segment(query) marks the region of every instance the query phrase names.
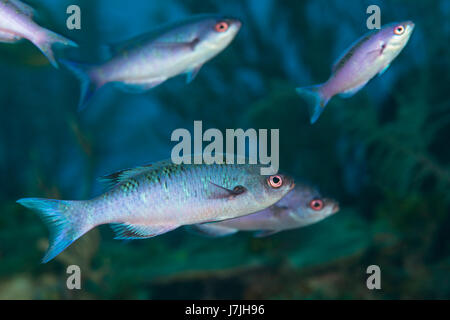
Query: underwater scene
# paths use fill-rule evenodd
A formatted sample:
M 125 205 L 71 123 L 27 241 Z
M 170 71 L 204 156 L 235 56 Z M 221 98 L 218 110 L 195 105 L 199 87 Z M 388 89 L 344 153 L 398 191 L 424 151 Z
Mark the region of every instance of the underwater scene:
M 388 0 L 227 0 L 93 0 L 0 0 L 0 180 L 0 300 L 31 299 L 352 299 L 450 299 L 450 0 Z

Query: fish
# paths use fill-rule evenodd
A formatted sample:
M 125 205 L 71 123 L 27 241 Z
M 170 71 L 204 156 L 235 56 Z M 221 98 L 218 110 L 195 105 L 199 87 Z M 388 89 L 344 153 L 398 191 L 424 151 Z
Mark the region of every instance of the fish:
M 24 39 L 26 39 L 33 43 L 48 59 L 52 66 L 58 69 L 58 64 L 55 58 L 52 46 L 55 44 L 59 44 L 64 46 L 79 47 L 76 43 L 54 32 L 40 26 L 33 21 L 34 11 L 30 6 L 18 0 L 0 0 L 0 42 L 5 43 L 14 43 Z
M 253 231 L 256 237 L 265 237 L 282 231 L 304 227 L 318 222 L 339 211 L 339 205 L 337 201 L 330 198 L 323 197 L 316 189 L 304 184 L 297 184 L 295 188 L 278 202 L 271 206 L 259 212 L 240 217 L 218 222 L 186 226 L 186 229 L 192 233 L 209 237 L 220 237 L 232 235 L 240 231 Z
M 99 89 L 108 83 L 113 83 L 122 90 L 133 93 L 142 93 L 159 85 L 169 79 L 181 74 L 187 74 L 186 83 L 192 82 L 199 72 L 203 65 L 221 52 L 231 43 L 241 28 L 242 22 L 236 18 L 216 16 L 201 15 L 163 27 L 119 44 L 110 46 L 111 58 L 100 64 L 84 64 L 66 60 L 60 60 L 81 82 L 81 95 L 78 109 L 81 110 L 85 108 L 92 97 Z
M 310 121 L 312 125 L 316 122 L 331 98 L 336 95 L 346 98 L 351 97 L 364 87 L 369 81 L 377 75 L 381 76 L 388 69 L 392 62 L 400 53 L 408 42 L 416 25 L 411 21 L 405 21 L 406 22 L 391 23 L 369 32 L 355 42 L 337 59 L 332 68 L 332 73 L 329 79 L 324 83 L 307 87 L 296 88 L 297 93 L 307 101 L 310 114 Z
M 50 261 L 81 236 L 98 225 L 110 224 L 118 239 L 145 239 L 165 233 L 184 225 L 223 220 L 257 212 L 277 202 L 294 188 L 295 184 L 294 180 L 288 176 L 281 174 L 266 176 L 260 174 L 261 165 L 243 164 L 176 164 L 169 161 L 162 161 L 157 163 L 120 171 L 106 176 L 100 179 L 109 186 L 106 192 L 89 200 L 60 200 L 37 198 L 24 198 L 17 201 L 20 205 L 38 212 L 50 229 L 50 242 L 48 250 L 42 260 L 43 264 Z

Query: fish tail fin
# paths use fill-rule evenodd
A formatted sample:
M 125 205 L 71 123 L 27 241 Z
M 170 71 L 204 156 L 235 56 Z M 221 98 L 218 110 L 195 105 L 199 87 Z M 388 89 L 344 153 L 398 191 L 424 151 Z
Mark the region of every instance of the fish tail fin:
M 313 124 L 315 123 L 323 111 L 329 100 L 330 99 L 323 95 L 321 91 L 322 85 L 315 85 L 313 86 L 297 88 L 296 90 L 298 94 L 304 98 L 307 102 L 310 115 L 310 123 Z
M 84 214 L 81 210 L 83 208 L 78 201 L 70 201 L 46 199 L 34 198 L 26 198 L 16 201 L 21 205 L 37 212 L 48 226 L 50 233 L 49 247 L 45 255 L 42 260 L 42 263 L 46 263 L 54 258 L 85 233 L 92 228 L 83 225 L 82 218 Z
M 55 58 L 54 53 L 52 47 L 55 44 L 59 44 L 64 46 L 77 47 L 79 46 L 74 42 L 69 39 L 62 36 L 56 33 L 46 29 L 44 31 L 41 35 L 36 37 L 33 42 L 47 58 L 52 65 L 56 68 L 60 68 Z
M 90 100 L 101 87 L 103 85 L 97 82 L 92 75 L 92 65 L 84 64 L 66 60 L 60 60 L 61 63 L 71 72 L 79 79 L 81 92 L 79 105 L 78 106 L 78 110 L 80 111 L 86 108 Z

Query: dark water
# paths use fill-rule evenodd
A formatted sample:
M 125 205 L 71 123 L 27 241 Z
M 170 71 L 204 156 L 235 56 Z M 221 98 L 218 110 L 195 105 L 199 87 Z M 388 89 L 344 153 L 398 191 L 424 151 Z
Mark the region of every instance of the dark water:
M 450 1 L 424 1 L 279 1 L 271 0 L 239 1 L 111 0 L 97 1 L 35 0 L 29 2 L 37 10 L 39 23 L 76 41 L 82 49 L 66 53 L 69 57 L 90 61 L 99 60 L 102 54 L 99 44 L 117 42 L 153 28 L 157 25 L 199 13 L 220 13 L 239 17 L 244 23 L 242 30 L 228 49 L 204 66 L 196 80 L 187 86 L 183 77 L 176 78 L 142 95 L 129 95 L 110 87 L 102 90 L 87 110 L 78 114 L 79 84 L 70 73 L 52 68 L 38 50 L 26 41 L 16 45 L 0 44 L 0 177 L 0 298 L 66 299 L 115 298 L 159 299 L 164 298 L 216 298 L 361 299 L 450 298 L 450 173 L 449 169 L 450 101 L 448 90 L 450 81 Z M 213 240 L 201 238 L 179 230 L 148 240 L 128 242 L 115 241 L 107 225 L 92 230 L 54 260 L 44 266 L 40 262 L 48 243 L 48 231 L 37 215 L 15 203 L 17 199 L 30 196 L 63 199 L 86 199 L 103 192 L 96 178 L 110 172 L 168 158 L 174 144 L 170 142 L 171 132 L 177 128 L 193 129 L 193 120 L 203 120 L 203 128 L 280 128 L 280 167 L 301 180 L 308 181 L 341 202 L 341 212 L 317 224 L 265 238 L 253 238 L 249 233 Z M 349 99 L 334 98 L 317 123 L 310 126 L 306 105 L 296 94 L 294 88 L 326 81 L 335 58 L 352 42 L 366 32 L 366 7 L 371 4 L 381 5 L 382 24 L 409 19 L 415 22 L 416 28 L 408 44 L 386 73 L 370 82 L 361 92 Z M 69 4 L 79 4 L 82 11 L 82 30 L 69 31 L 65 27 L 66 9 Z M 72 264 L 80 266 L 82 273 L 82 290 L 66 290 L 66 267 Z M 367 290 L 366 267 L 377 264 L 381 270 L 381 290 Z

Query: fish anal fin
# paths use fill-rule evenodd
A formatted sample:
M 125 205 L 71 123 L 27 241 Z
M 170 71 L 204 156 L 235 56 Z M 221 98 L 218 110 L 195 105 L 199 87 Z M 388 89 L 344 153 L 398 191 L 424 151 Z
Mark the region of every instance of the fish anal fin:
M 275 234 L 279 232 L 278 230 L 262 230 L 254 233 L 254 237 L 259 238 L 266 237 Z
M 210 224 L 199 224 L 187 226 L 187 230 L 192 233 L 203 236 L 210 237 L 222 237 L 234 234 L 238 232 L 238 230 L 236 229 L 226 227 L 218 225 L 213 223 L 208 223 Z
M 347 98 L 352 97 L 354 95 L 364 87 L 367 83 L 368 82 L 364 82 L 363 84 L 358 85 L 355 87 L 343 92 L 339 94 L 340 97 Z
M 7 43 L 14 43 L 20 40 L 22 39 L 18 36 L 14 34 L 10 33 L 6 31 L 0 30 L 0 42 Z
M 378 76 L 381 76 L 382 75 L 389 69 L 390 65 L 389 63 L 388 65 L 387 65 L 383 68 L 381 70 L 378 74 Z
M 136 239 L 144 239 L 153 237 L 170 231 L 178 227 L 179 226 L 171 226 L 163 225 L 161 226 L 155 225 L 132 224 L 126 223 L 114 223 L 110 225 L 116 235 L 115 239 L 131 240 Z
M 134 82 L 132 82 L 116 83 L 116 86 L 125 92 L 139 94 L 149 90 L 157 86 L 168 79 L 164 78 L 158 78 L 156 79 L 146 80 Z

